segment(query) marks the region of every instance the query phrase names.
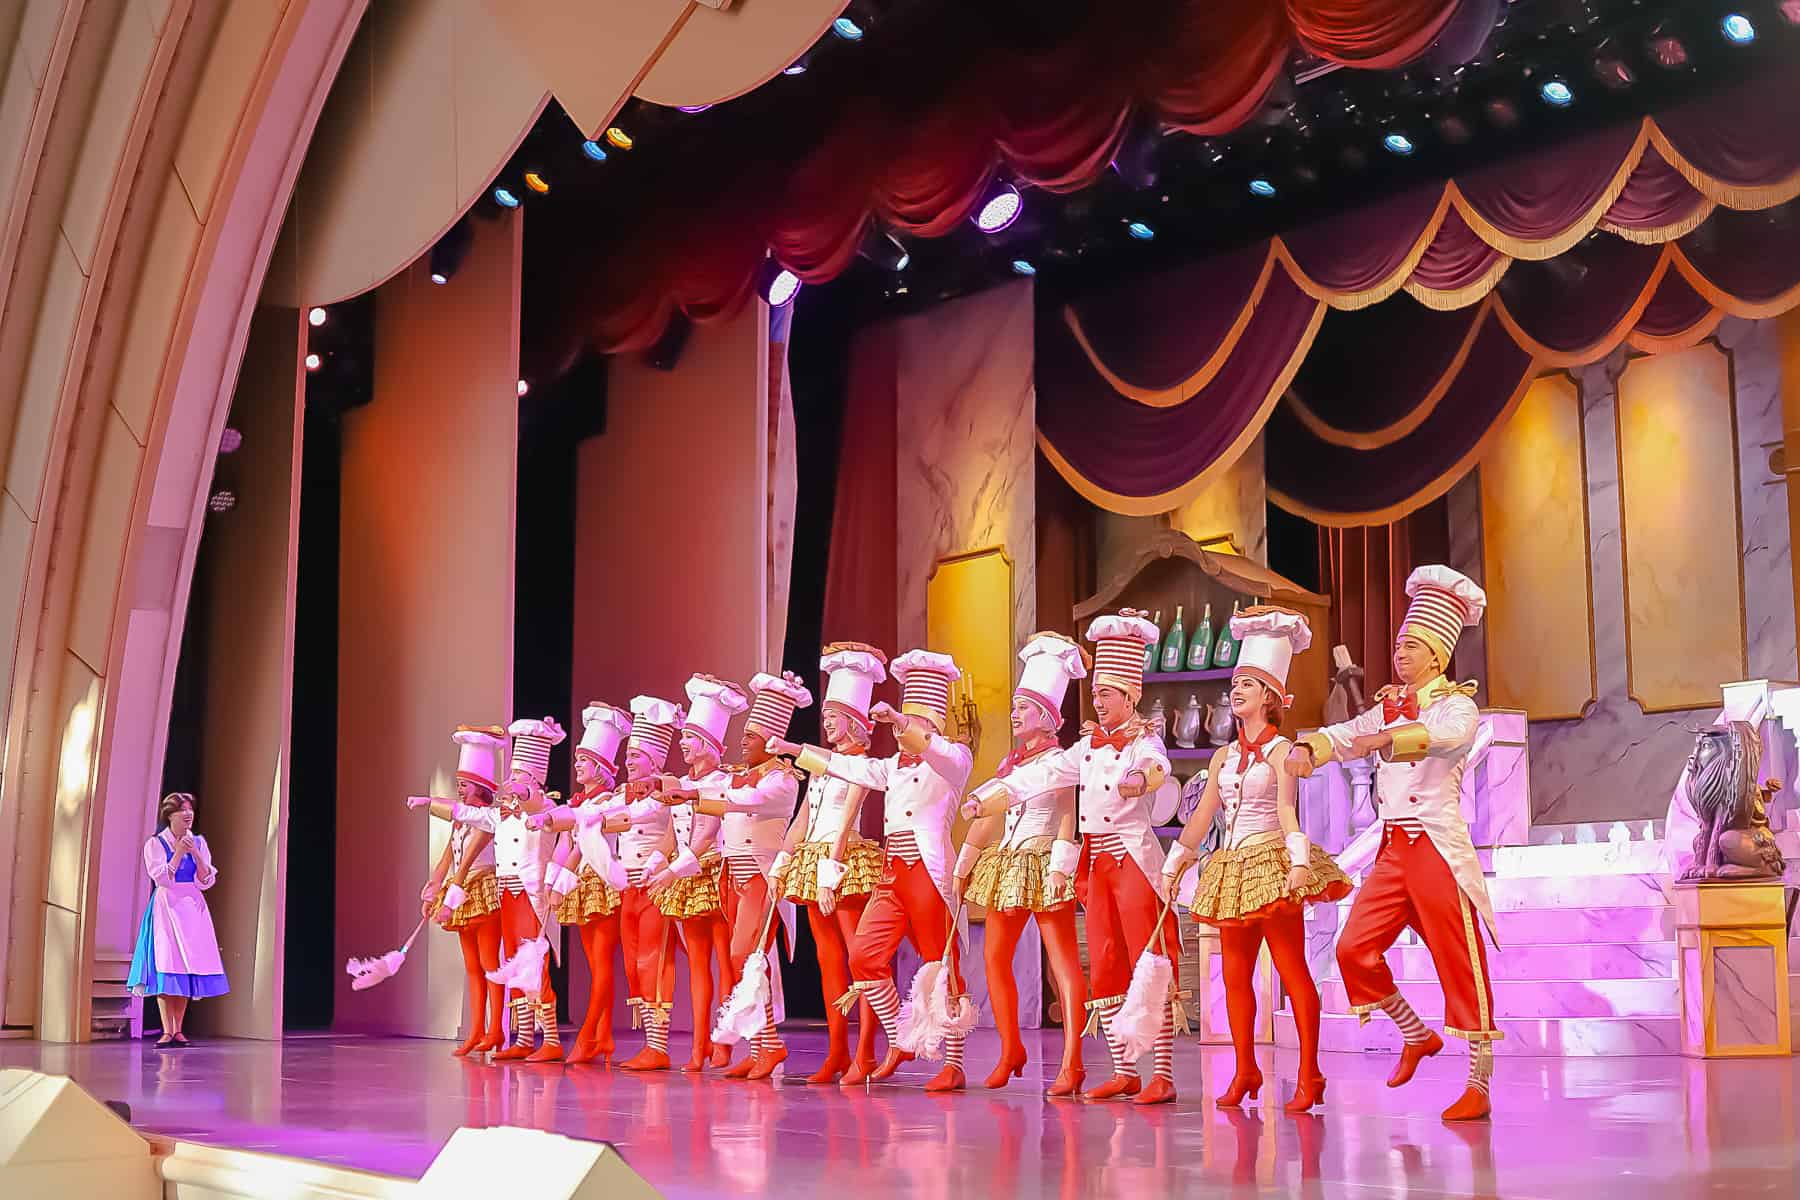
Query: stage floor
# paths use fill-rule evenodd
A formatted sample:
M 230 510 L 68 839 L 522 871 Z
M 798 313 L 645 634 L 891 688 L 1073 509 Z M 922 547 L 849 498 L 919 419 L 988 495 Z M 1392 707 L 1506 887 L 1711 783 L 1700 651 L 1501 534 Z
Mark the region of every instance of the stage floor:
M 495 1067 L 452 1060 L 447 1042 L 298 1036 L 279 1043 L 222 1040 L 171 1053 L 121 1041 L 75 1046 L 0 1040 L 0 1064 L 68 1074 L 101 1099 L 125 1099 L 142 1131 L 223 1146 L 267 1151 L 417 1177 L 457 1126 L 526 1125 L 613 1143 L 633 1167 L 670 1198 L 780 1192 L 784 1200 L 854 1190 L 858 1200 L 889 1197 L 1187 1195 L 1228 1188 L 1235 1194 L 1574 1197 L 1792 1196 L 1800 1176 L 1799 1059 L 1698 1063 L 1676 1058 L 1500 1060 L 1492 1122 L 1448 1127 L 1436 1114 L 1459 1093 L 1464 1062 L 1458 1046 L 1424 1065 L 1407 1089 L 1386 1089 L 1390 1055 L 1326 1055 L 1329 1097 L 1316 1116 L 1294 1119 L 1276 1108 L 1293 1088 L 1294 1059 L 1287 1051 L 1264 1055 L 1269 1112 L 1218 1110 L 1209 1098 L 1229 1080 L 1230 1051 L 1183 1042 L 1176 1058 L 1180 1102 L 1159 1108 L 1046 1101 L 1040 1093 L 1054 1071 L 1056 1033 L 1028 1034 L 1034 1063 L 1004 1090 L 929 1097 L 922 1066 L 874 1089 L 807 1088 L 798 1081 L 823 1058 L 822 1030 L 790 1030 L 792 1082 L 753 1084 L 676 1073 L 645 1076 L 593 1068 Z M 997 1055 L 993 1034 L 981 1030 L 969 1048 L 977 1085 Z

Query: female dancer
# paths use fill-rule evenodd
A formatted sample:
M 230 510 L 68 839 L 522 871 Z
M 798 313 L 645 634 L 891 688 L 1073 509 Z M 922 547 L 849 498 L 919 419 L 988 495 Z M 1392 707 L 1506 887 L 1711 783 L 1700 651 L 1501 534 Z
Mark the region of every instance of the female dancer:
M 492 834 L 471 824 L 457 822 L 434 872 L 421 891 L 423 915 L 458 935 L 463 956 L 470 1006 L 470 1035 L 452 1054 L 457 1057 L 499 1050 L 503 1037 L 504 988 L 488 980 L 485 973 L 499 967 L 500 931 L 500 899 Z M 464 804 L 485 808 L 493 806 L 502 758 L 504 730 L 462 726 L 452 735 L 460 756 L 456 775 L 458 799 Z
M 205 839 L 193 832 L 195 799 L 189 793 L 171 793 L 159 802 L 159 829 L 145 844 L 141 861 L 154 887 L 141 922 L 127 983 L 136 996 L 156 996 L 163 1029 L 156 1045 L 183 1047 L 190 1045 L 182 1030 L 189 1001 L 225 995 L 229 990 L 210 913 L 201 893 L 211 888 L 218 878 Z
M 1014 953 L 1027 922 L 1035 918 L 1049 957 L 1064 1017 L 1064 1046 L 1061 1068 L 1046 1095 L 1072 1097 L 1083 1085 L 1080 1014 L 1085 1011 L 1087 993 L 1079 958 L 1073 881 L 1066 874 L 1052 884 L 1050 862 L 1054 840 L 1074 841 L 1075 789 L 1044 780 L 1041 787 L 1031 783 L 1034 762 L 1059 747 L 1056 734 L 1062 723 L 1062 700 L 1072 681 L 1086 676 L 1090 658 L 1077 644 L 1057 633 L 1039 633 L 1019 652 L 1023 667 L 1012 705 L 1013 748 L 999 766 L 997 776 L 1012 783 L 1021 805 L 1009 809 L 1009 790 L 983 784 L 963 807 L 964 815 L 975 819 L 956 864 L 957 888 L 967 903 L 986 907 L 985 963 L 989 998 L 1001 1041 L 1001 1061 L 985 1082 L 989 1089 L 1004 1087 L 1010 1077 L 1021 1075 L 1028 1058 L 1019 1030 L 1017 985 L 1013 972 Z M 997 843 L 993 835 L 1004 819 Z
M 1283 712 L 1293 699 L 1284 691 L 1292 656 L 1310 646 L 1311 632 L 1303 616 L 1277 607 L 1252 607 L 1232 619 L 1231 630 L 1242 646 L 1231 684 L 1231 708 L 1237 723 L 1237 739 L 1213 754 L 1204 793 L 1164 866 L 1166 895 L 1223 808 L 1227 829 L 1226 841 L 1204 866 L 1190 907 L 1195 918 L 1219 928 L 1228 1017 L 1236 1056 L 1234 1079 L 1217 1104 L 1236 1108 L 1246 1096 L 1256 1097 L 1263 1081 L 1254 1055 L 1255 963 L 1264 941 L 1293 1006 L 1300 1045 L 1299 1079 L 1286 1111 L 1303 1113 L 1323 1100 L 1326 1082 L 1319 1067 L 1320 1001 L 1306 958 L 1302 903 L 1340 900 L 1352 887 L 1334 861 L 1300 832 L 1295 805 L 1296 784 L 1284 765 L 1291 743 L 1278 735 Z

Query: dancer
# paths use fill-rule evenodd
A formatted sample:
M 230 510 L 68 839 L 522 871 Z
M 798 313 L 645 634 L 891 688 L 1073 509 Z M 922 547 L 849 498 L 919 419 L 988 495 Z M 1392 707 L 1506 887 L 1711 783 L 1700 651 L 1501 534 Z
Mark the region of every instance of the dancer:
M 829 1047 L 826 1061 L 806 1082 L 825 1085 L 842 1077 L 846 1085 L 864 1082 L 875 1069 L 873 1015 L 865 1001 L 861 1007 L 858 1045 L 854 1063 L 848 1048 L 848 1017 L 836 1004 L 852 985 L 848 951 L 869 895 L 882 875 L 882 856 L 878 847 L 859 836 L 857 825 L 865 789 L 823 773 L 814 773 L 807 786 L 805 820 L 795 820 L 771 873 L 783 898 L 805 907 L 818 958 L 828 1026 Z M 863 643 L 834 643 L 825 647 L 820 667 L 829 676 L 821 717 L 822 734 L 837 755 L 866 755 L 873 733 L 869 706 L 874 686 L 886 679 L 885 654 Z M 784 740 L 769 739 L 768 746 L 778 754 L 795 755 L 801 748 Z
M 1063 720 L 1062 703 L 1071 681 L 1086 677 L 1091 660 L 1077 644 L 1057 633 L 1037 633 L 1019 653 L 1023 666 L 1011 707 L 1012 748 L 997 769 L 997 778 L 1010 781 L 1012 793 L 1022 798 L 1018 807 L 1008 807 L 1009 790 L 990 782 L 977 789 L 962 811 L 977 822 L 970 827 L 956 866 L 957 888 L 967 902 L 986 908 L 984 951 L 989 1000 L 1001 1041 L 1001 1060 L 986 1082 L 988 1088 L 1002 1088 L 1010 1077 L 1021 1075 L 1028 1058 L 1019 1030 L 1018 990 L 1013 971 L 1014 953 L 1028 921 L 1035 919 L 1046 948 L 1065 1020 L 1062 1065 L 1046 1095 L 1059 1098 L 1075 1096 L 1084 1082 L 1079 1015 L 1086 1008 L 1087 992 L 1080 965 L 1073 882 L 1065 872 L 1053 887 L 1051 863 L 1053 843 L 1075 844 L 1075 788 L 1049 782 L 1040 760 L 1060 747 L 1057 736 Z
M 158 805 L 159 829 L 145 844 L 141 860 L 154 888 L 141 921 L 128 976 L 128 987 L 137 996 L 155 995 L 163 1029 L 157 1047 L 187 1047 L 190 1043 L 182 1031 L 189 1001 L 226 995 L 229 989 L 212 920 L 202 893 L 216 884 L 217 873 L 204 838 L 193 832 L 195 800 L 191 794 L 179 792 L 166 795 Z
M 881 878 L 861 916 L 850 949 L 851 991 L 866 1001 L 886 1031 L 889 1051 L 869 1079 L 885 1080 L 914 1055 L 900 1047 L 897 1040 L 901 1001 L 894 979 L 894 958 L 904 937 L 927 962 L 948 957 L 953 994 L 966 993 L 954 945 L 956 906 L 951 885 L 951 830 L 973 762 L 969 747 L 946 739 L 950 685 L 963 675 L 950 656 L 916 648 L 896 658 L 890 667 L 903 692 L 900 712 L 883 703 L 875 705 L 870 716 L 893 727 L 901 753 L 881 759 L 804 747 L 796 759 L 799 768 L 884 794 L 885 857 Z M 964 1037 L 953 1033 L 946 1040 L 946 1066 L 925 1086 L 928 1093 L 963 1089 Z
M 1256 1016 L 1255 967 L 1264 940 L 1293 1008 L 1300 1046 L 1298 1085 L 1285 1111 L 1303 1113 L 1323 1100 L 1326 1083 L 1319 1065 L 1320 997 L 1307 963 L 1302 903 L 1338 900 L 1349 894 L 1352 886 L 1333 861 L 1300 831 L 1295 804 L 1296 786 L 1284 762 L 1291 743 L 1278 733 L 1283 712 L 1293 702 L 1285 687 L 1292 657 L 1311 645 L 1311 631 L 1302 615 L 1274 607 L 1251 607 L 1230 619 L 1230 631 L 1241 647 L 1230 688 L 1231 710 L 1237 722 L 1237 739 L 1212 755 L 1202 798 L 1164 864 L 1165 892 L 1174 887 L 1223 807 L 1228 830 L 1222 847 L 1206 861 L 1190 907 L 1196 919 L 1218 927 L 1229 1025 L 1236 1056 L 1234 1079 L 1217 1101 L 1220 1107 L 1238 1107 L 1246 1096 L 1255 1098 L 1263 1082 L 1253 1047 Z
M 718 994 L 728 994 L 735 981 L 731 970 L 729 929 L 720 895 L 720 819 L 683 802 L 672 807 L 670 836 L 663 853 L 675 852 L 673 860 L 646 882 L 658 909 L 677 925 L 688 962 L 692 1027 L 692 1055 L 682 1071 L 696 1074 L 710 1065 L 722 1067 L 729 1064 L 729 1047 L 711 1043 L 714 991 L 714 959 L 719 963 Z M 689 772 L 680 781 L 694 788 L 718 789 L 728 785 L 731 777 L 720 767 L 727 727 L 733 716 L 748 707 L 748 700 L 735 685 L 700 673 L 687 681 L 688 715 L 679 735 L 680 750 Z
M 1396 1088 L 1411 1080 L 1419 1062 L 1443 1049 L 1442 1037 L 1428 1028 L 1400 994 L 1384 956 L 1404 927 L 1413 926 L 1429 949 L 1445 997 L 1445 1031 L 1470 1043 L 1469 1075 L 1464 1094 L 1441 1115 L 1449 1122 L 1485 1118 L 1491 1110 L 1492 1043 L 1505 1035 L 1494 1026 L 1492 993 L 1484 948 L 1473 913 L 1494 933 L 1494 917 L 1483 874 L 1460 809 L 1460 781 L 1479 722 L 1471 684 L 1454 684 L 1445 677 L 1460 630 L 1480 621 L 1487 597 L 1474 582 L 1446 566 L 1416 568 L 1407 581 L 1409 608 L 1396 638 L 1393 661 L 1399 684 L 1382 689 L 1368 713 L 1302 737 L 1290 753 L 1291 772 L 1301 778 L 1332 757 L 1354 758 L 1381 753 L 1375 786 L 1383 829 L 1378 857 L 1362 884 L 1338 942 L 1337 957 L 1349 1002 L 1364 1022 L 1377 1007 L 1393 1018 L 1404 1039 L 1400 1060 L 1387 1083 Z
M 486 977 L 500 966 L 500 900 L 492 833 L 473 825 L 456 821 L 440 862 L 420 893 L 424 915 L 457 934 L 462 951 L 470 1008 L 470 1035 L 451 1053 L 456 1057 L 499 1050 L 504 1034 L 504 989 Z M 504 731 L 496 727 L 459 726 L 452 738 L 458 748 L 457 793 L 460 803 L 485 808 L 494 805 L 504 748 Z
M 588 1006 L 568 1063 L 610 1062 L 615 1050 L 611 1013 L 614 989 L 614 955 L 619 945 L 622 872 L 608 837 L 629 827 L 629 821 L 622 815 L 559 840 L 550 875 L 551 902 L 559 925 L 577 930 L 589 971 Z M 582 710 L 583 734 L 573 754 L 573 774 L 577 790 L 570 807 L 599 806 L 610 800 L 617 773 L 618 752 L 633 725 L 625 711 L 594 701 Z M 592 856 L 583 851 L 584 845 L 596 852 Z
M 813 697 L 797 676 L 786 672 L 780 677 L 759 673 L 749 683 L 753 698 L 740 743 L 746 765 L 724 786 L 701 786 L 685 780 L 673 781 L 664 789 L 669 799 L 690 799 L 698 812 L 722 818 L 721 836 L 725 867 L 724 907 L 731 924 L 730 961 L 732 975 L 740 978 L 752 953 L 773 954 L 776 931 L 768 909 L 777 902 L 773 871 L 797 803 L 799 772 L 771 752 L 770 741 L 785 738 L 795 710 L 811 705 Z M 752 1045 L 752 1053 L 725 1073 L 727 1078 L 767 1079 L 789 1054 L 777 1030 L 773 987 L 765 1004 L 765 1026 Z M 793 939 L 791 905 L 782 902 L 790 947 Z
M 1059 840 L 1052 848 L 1050 888 L 1058 893 L 1077 870 L 1079 894 L 1085 910 L 1090 973 L 1089 1027 L 1105 1038 L 1113 1061 L 1113 1077 L 1085 1094 L 1092 1101 L 1134 1096 L 1136 1104 L 1162 1104 L 1176 1099 L 1173 1072 L 1173 1011 L 1166 1011 L 1154 1047 L 1153 1078 L 1147 1087 L 1111 1031 L 1111 1017 L 1125 1001 L 1135 961 L 1150 946 L 1166 947 L 1178 980 L 1180 935 L 1172 915 L 1158 923 L 1163 901 L 1157 889 L 1165 856 L 1151 824 L 1151 796 L 1167 778 L 1171 767 L 1161 741 L 1137 712 L 1147 649 L 1156 641 L 1157 631 L 1141 611 L 1127 609 L 1093 620 L 1086 636 L 1095 643 L 1092 700 L 1099 723 L 1084 726 L 1082 739 L 1068 749 L 1044 754 L 1029 786 L 1010 775 L 994 782 L 1007 791 L 1011 805 L 1021 804 L 1036 786 L 1065 787 L 1079 785 L 1077 826 L 1082 844 Z

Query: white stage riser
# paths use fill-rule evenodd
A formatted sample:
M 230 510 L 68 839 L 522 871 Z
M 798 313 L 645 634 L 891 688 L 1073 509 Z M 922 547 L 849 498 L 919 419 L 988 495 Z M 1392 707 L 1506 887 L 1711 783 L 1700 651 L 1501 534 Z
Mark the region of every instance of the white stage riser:
M 1677 1055 L 1680 1047 L 1679 1017 L 1596 1017 L 1517 1019 L 1501 1016 L 1496 1023 L 1508 1036 L 1495 1044 L 1495 1055 L 1502 1057 L 1578 1057 L 1612 1055 Z M 1326 1051 L 1355 1052 L 1366 1051 L 1397 1052 L 1402 1042 L 1394 1023 L 1379 1015 L 1363 1026 L 1351 1015 L 1327 1012 L 1321 1022 L 1321 1048 Z M 1275 1022 L 1276 1044 L 1291 1048 L 1297 1046 L 1291 1014 L 1278 1013 Z M 1462 1055 L 1466 1049 L 1455 1039 L 1447 1039 L 1447 1054 Z
M 1680 1013 L 1675 979 L 1566 979 L 1562 980 L 1495 980 L 1492 985 L 1496 1012 L 1515 1018 L 1676 1016 Z M 1400 989 L 1417 1012 L 1431 1024 L 1441 1024 L 1445 1008 L 1442 989 L 1433 977 L 1399 983 Z M 1319 983 L 1323 1008 L 1328 1013 L 1347 1013 L 1350 1007 L 1341 981 L 1329 980 Z

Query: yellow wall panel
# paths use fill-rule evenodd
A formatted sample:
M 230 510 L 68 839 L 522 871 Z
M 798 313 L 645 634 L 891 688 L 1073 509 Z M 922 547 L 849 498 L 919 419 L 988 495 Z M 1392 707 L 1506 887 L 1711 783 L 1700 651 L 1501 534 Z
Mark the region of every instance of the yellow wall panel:
M 88 505 L 68 637 L 69 649 L 98 673 L 105 673 L 115 609 L 125 567 L 125 548 L 143 452 L 127 425 L 114 408 L 105 409 L 105 422 L 91 500 Z
M 1748 674 L 1737 487 L 1738 472 L 1731 364 L 1724 350 L 1709 342 L 1680 353 L 1634 359 L 1622 373 L 1616 387 L 1629 692 L 1646 712 L 1717 706 L 1719 685 Z
M 953 694 L 953 709 L 971 684 L 980 719 L 980 734 L 970 784 L 990 779 L 1012 742 L 1009 723 L 1013 673 L 1013 648 L 1029 631 L 1013 631 L 1011 596 L 1013 566 L 1003 549 L 993 548 L 940 560 L 927 584 L 927 647 L 952 656 L 965 674 Z
M 1580 392 L 1568 375 L 1556 374 L 1536 380 L 1480 464 L 1485 579 L 1490 601 L 1487 618 L 1488 686 L 1493 706 L 1525 709 L 1535 719 L 1578 719 L 1597 697 Z

